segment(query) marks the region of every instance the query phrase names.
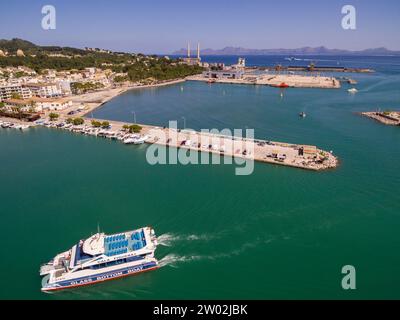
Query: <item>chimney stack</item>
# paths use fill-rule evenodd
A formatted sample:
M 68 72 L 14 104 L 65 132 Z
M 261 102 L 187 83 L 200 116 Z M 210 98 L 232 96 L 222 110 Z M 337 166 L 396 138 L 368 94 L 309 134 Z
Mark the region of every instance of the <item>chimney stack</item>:
M 197 59 L 200 60 L 200 43 L 198 43 L 197 46 Z
M 187 57 L 190 58 L 190 44 L 188 41 L 187 48 Z

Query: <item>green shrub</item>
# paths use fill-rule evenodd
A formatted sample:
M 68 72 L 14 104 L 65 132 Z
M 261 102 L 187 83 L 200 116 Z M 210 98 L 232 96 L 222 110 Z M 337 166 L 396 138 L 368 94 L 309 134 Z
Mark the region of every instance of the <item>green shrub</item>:
M 130 125 L 129 128 L 129 132 L 132 133 L 140 133 L 142 129 L 142 127 L 138 125 L 134 124 L 135 125 Z

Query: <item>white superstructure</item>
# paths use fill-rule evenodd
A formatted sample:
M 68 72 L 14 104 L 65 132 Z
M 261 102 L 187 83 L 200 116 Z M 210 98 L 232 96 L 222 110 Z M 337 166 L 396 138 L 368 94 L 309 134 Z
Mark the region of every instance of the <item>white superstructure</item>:
M 59 254 L 52 260 L 40 268 L 40 275 L 44 277 L 42 284 L 42 291 L 50 291 L 92 284 L 137 273 L 154 269 L 158 267 L 158 263 L 154 256 L 154 252 L 157 245 L 156 237 L 153 229 L 149 227 L 139 229 L 122 233 L 110 235 L 106 235 L 103 233 L 98 233 L 85 240 L 81 240 L 69 250 Z

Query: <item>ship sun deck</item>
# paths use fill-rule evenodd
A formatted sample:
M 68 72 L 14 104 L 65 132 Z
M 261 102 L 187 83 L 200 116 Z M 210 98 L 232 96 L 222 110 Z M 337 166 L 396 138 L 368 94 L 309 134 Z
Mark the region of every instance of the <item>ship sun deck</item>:
M 71 252 L 71 258 L 69 261 L 69 269 L 73 269 L 79 266 L 96 264 L 97 259 L 102 262 L 105 259 L 111 261 L 119 258 L 123 258 L 127 256 L 131 257 L 133 252 L 136 255 L 148 254 L 155 249 L 150 229 L 144 228 L 123 233 L 108 235 L 101 233 L 96 234 L 72 247 Z
M 121 234 L 110 236 L 104 238 L 104 253 L 108 256 L 112 256 L 139 250 L 146 247 L 147 243 L 146 236 L 143 229 L 139 231 L 135 231 L 125 234 Z

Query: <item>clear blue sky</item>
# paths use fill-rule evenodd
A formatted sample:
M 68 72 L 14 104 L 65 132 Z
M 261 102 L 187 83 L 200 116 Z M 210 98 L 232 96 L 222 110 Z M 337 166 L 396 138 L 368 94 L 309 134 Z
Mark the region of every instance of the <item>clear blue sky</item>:
M 85 46 L 107 48 L 115 50 L 150 53 L 168 53 L 186 46 L 187 41 L 191 41 L 193 46 L 199 41 L 202 47 L 218 49 L 227 46 L 239 46 L 249 48 L 293 48 L 305 46 L 326 46 L 330 48 L 349 49 L 355 50 L 383 46 L 393 50 L 400 50 L 399 32 L 400 28 L 400 0 L 394 0 L 302 0 L 204 0 L 200 1 L 162 0 L 117 0 L 113 1 L 73 0 L 64 1 L 54 0 L 13 0 L 0 2 L 0 38 L 9 39 L 15 37 L 26 39 L 42 45 L 58 45 L 80 47 Z M 357 31 L 343 30 L 341 26 L 341 7 L 346 4 L 353 4 L 357 10 Z M 45 31 L 41 28 L 41 7 L 47 4 L 53 4 L 57 10 L 57 30 Z

